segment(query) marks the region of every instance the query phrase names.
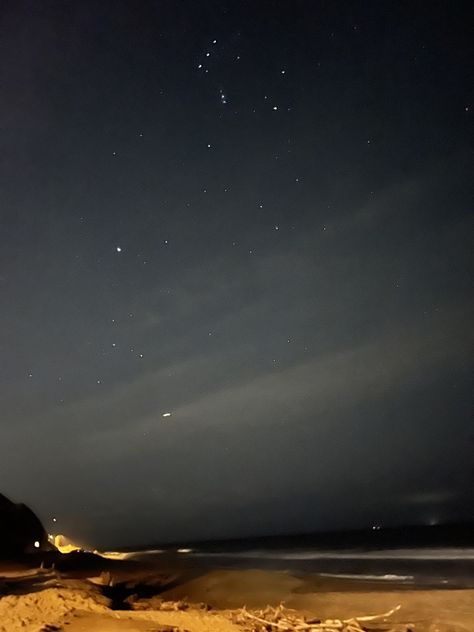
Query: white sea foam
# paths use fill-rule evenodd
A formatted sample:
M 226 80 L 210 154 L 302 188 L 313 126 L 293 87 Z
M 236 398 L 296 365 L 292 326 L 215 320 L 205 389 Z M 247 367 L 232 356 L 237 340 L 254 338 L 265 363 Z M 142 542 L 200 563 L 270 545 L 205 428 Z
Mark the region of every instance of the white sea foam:
M 195 552 L 194 555 L 198 557 L 226 557 L 252 559 L 316 560 L 321 559 L 383 560 L 387 559 L 404 560 L 474 560 L 474 548 L 462 548 L 450 547 L 448 548 L 413 548 L 360 551 L 360 550 L 320 550 L 286 551 L 251 550 L 235 552 Z
M 349 574 L 327 573 L 318 573 L 319 576 L 330 578 L 353 579 L 371 581 L 388 581 L 405 582 L 414 580 L 414 576 L 410 575 L 403 575 L 389 574 L 379 575 Z

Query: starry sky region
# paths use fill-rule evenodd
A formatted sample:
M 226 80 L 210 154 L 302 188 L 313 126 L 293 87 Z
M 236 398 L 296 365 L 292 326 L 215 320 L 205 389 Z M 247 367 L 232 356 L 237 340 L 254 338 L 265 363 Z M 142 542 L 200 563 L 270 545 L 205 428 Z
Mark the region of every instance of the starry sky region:
M 473 518 L 472 421 L 472 52 L 470 48 L 468 3 L 316 0 L 200 2 L 163 0 L 82 2 L 7 0 L 0 9 L 1 152 L 0 157 L 0 479 L 2 492 L 35 508 L 47 527 L 97 546 L 286 533 L 404 523 L 427 524 Z

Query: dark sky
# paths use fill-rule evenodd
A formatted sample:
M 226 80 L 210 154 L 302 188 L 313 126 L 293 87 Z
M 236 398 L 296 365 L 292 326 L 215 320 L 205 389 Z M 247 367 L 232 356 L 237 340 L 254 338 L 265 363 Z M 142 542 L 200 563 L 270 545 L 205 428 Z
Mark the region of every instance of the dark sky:
M 468 519 L 473 516 L 472 337 L 472 118 L 473 104 L 468 3 L 311 0 L 263 1 L 12 1 L 2 2 L 0 51 L 1 87 L 0 364 L 1 396 L 0 491 L 35 508 L 47 527 L 97 545 L 308 531 L 331 528 Z

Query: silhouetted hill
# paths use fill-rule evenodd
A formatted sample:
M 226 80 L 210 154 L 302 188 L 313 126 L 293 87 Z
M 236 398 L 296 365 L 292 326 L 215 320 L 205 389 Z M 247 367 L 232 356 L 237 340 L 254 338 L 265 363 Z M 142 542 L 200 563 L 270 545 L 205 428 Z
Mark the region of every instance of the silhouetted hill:
M 50 550 L 51 546 L 48 541 L 48 536 L 40 520 L 29 507 L 21 503 L 15 503 L 2 494 L 0 494 L 0 558 L 14 558 L 25 553 L 41 550 Z

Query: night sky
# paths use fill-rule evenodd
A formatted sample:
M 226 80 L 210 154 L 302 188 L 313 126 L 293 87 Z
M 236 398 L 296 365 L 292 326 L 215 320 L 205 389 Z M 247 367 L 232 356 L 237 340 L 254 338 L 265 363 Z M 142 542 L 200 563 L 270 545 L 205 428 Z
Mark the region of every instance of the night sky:
M 3 1 L 0 11 L 0 188 L 0 491 L 33 507 L 49 529 L 97 546 L 296 532 L 407 523 L 427 524 L 473 518 L 472 329 L 472 84 L 468 3 L 312 0 L 211 2 L 198 0 L 84 1 Z

